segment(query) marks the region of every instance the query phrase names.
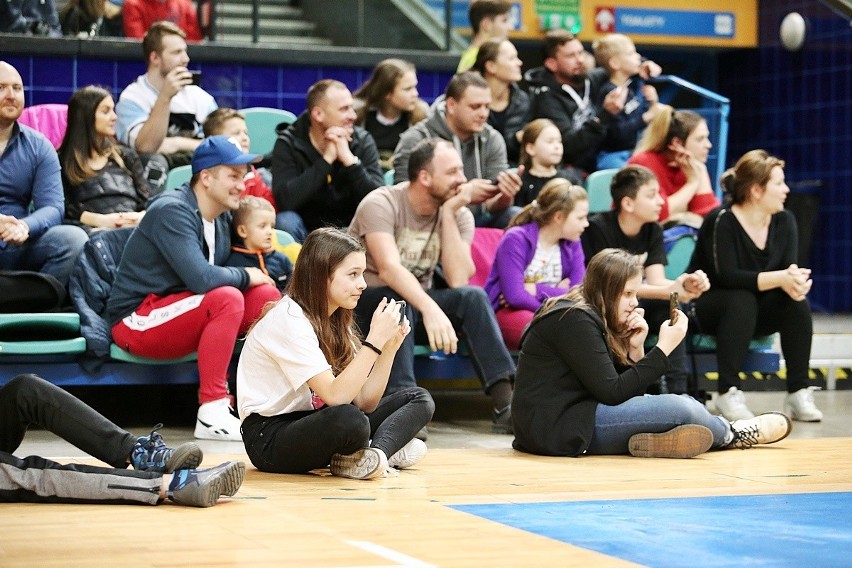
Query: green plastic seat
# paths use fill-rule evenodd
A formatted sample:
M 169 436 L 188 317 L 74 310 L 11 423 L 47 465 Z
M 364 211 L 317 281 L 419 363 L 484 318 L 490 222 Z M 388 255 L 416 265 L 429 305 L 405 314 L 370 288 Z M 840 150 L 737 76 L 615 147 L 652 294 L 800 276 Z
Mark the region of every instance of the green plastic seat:
M 674 280 L 686 271 L 696 246 L 696 240 L 691 236 L 684 236 L 676 241 L 667 254 L 667 264 L 664 269 L 665 275 L 667 279 Z
M 86 340 L 79 336 L 80 328 L 80 316 L 76 313 L 11 313 L 9 314 L 0 314 L 0 357 L 10 355 L 47 355 L 76 354 L 84 352 L 86 348 Z
M 265 155 L 271 152 L 277 139 L 276 127 L 281 123 L 292 124 L 297 119 L 296 115 L 289 111 L 266 107 L 250 107 L 239 111 L 245 118 L 250 141 L 250 153 Z
M 590 213 L 610 211 L 612 199 L 610 189 L 610 183 L 615 174 L 620 170 L 616 168 L 596 171 L 590 174 L 585 181 L 585 186 L 588 196 Z
M 192 170 L 191 165 L 185 165 L 176 167 L 170 170 L 165 181 L 164 190 L 175 190 L 185 183 L 190 181 L 192 174 Z
M 178 363 L 197 361 L 197 353 L 192 353 L 180 358 L 170 359 L 158 359 L 138 356 L 125 351 L 115 344 L 111 344 L 110 349 L 110 356 L 112 360 L 145 365 L 168 365 Z
M 71 355 L 83 353 L 86 349 L 86 341 L 82 336 L 69 339 L 59 340 L 29 341 L 0 341 L 0 360 L 3 356 L 14 355 Z
M 389 186 L 395 185 L 394 184 L 394 179 L 395 171 L 394 169 L 390 169 L 384 173 L 384 183 Z

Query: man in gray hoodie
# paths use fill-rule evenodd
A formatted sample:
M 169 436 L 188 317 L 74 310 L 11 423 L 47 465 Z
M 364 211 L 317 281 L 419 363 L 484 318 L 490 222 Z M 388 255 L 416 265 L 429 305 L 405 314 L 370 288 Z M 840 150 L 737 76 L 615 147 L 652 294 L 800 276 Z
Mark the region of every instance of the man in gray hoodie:
M 520 172 L 508 171 L 508 165 L 506 148 L 502 135 L 487 123 L 491 96 L 489 86 L 479 73 L 470 71 L 455 75 L 448 84 L 444 101 L 437 106 L 431 116 L 410 128 L 402 134 L 393 156 L 394 182 L 399 183 L 407 180 L 409 154 L 414 146 L 423 139 L 435 137 L 450 141 L 462 157 L 464 173 L 472 187 L 470 210 L 474 213 L 475 226 L 505 228 L 518 209 L 512 206 L 514 197 L 521 187 Z

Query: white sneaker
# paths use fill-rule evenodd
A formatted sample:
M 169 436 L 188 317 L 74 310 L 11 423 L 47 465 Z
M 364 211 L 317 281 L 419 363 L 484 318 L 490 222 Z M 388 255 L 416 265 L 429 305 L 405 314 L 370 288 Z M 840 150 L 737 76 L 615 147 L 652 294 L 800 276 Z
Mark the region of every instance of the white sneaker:
M 746 406 L 744 394 L 735 387 L 730 387 L 726 393 L 718 394 L 715 399 L 715 405 L 718 413 L 731 422 L 750 419 L 755 417 L 754 413 Z
M 814 400 L 813 391 L 818 389 L 818 387 L 808 387 L 786 395 L 784 403 L 784 411 L 794 420 L 809 422 L 818 422 L 822 420 L 823 414 L 816 406 Z
M 402 448 L 391 456 L 388 460 L 388 464 L 390 468 L 404 469 L 413 466 L 423 458 L 427 451 L 427 447 L 425 443 L 417 438 L 414 438 Z
M 241 421 L 230 412 L 229 399 L 225 398 L 203 404 L 199 407 L 194 434 L 195 438 L 200 439 L 228 441 L 242 441 L 241 430 L 240 432 Z
M 750 419 L 733 421 L 730 425 L 734 435 L 731 445 L 736 448 L 745 449 L 758 444 L 769 444 L 777 442 L 787 437 L 792 430 L 792 422 L 786 415 L 779 412 L 769 412 Z
M 338 454 L 334 454 L 331 459 L 330 470 L 333 475 L 355 479 L 370 479 L 376 477 L 385 476 L 388 466 L 388 461 L 383 451 L 377 448 L 363 448 L 349 455 Z

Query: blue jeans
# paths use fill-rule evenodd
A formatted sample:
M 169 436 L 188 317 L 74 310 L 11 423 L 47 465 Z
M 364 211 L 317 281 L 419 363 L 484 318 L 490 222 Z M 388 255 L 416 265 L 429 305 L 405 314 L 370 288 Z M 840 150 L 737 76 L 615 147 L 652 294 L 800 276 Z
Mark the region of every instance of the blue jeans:
M 74 225 L 55 225 L 38 237 L 29 239 L 20 246 L 8 245 L 4 248 L 0 248 L 0 268 L 10 270 L 28 270 L 48 274 L 55 277 L 62 285 L 67 287 L 72 270 L 83 247 L 88 240 L 88 236 L 82 228 Z
M 456 330 L 461 332 L 468 345 L 471 359 L 486 393 L 497 381 L 514 378 L 515 364 L 504 343 L 493 311 L 483 289 L 475 286 L 466 287 L 427 290 L 427 293 L 446 314 Z M 403 342 L 396 355 L 388 382 L 386 393 L 416 385 L 414 365 L 415 334 L 423 329 L 419 313 L 409 304 L 406 308 L 406 314 L 412 325 L 412 331 Z M 383 297 L 403 299 L 389 287 L 372 287 L 365 290 L 356 308 L 356 320 L 365 337 L 368 333 L 373 313 Z
M 644 433 L 661 433 L 686 424 L 697 424 L 709 428 L 713 434 L 713 448 L 720 448 L 732 434 L 730 423 L 724 418 L 710 414 L 702 404 L 687 395 L 664 394 L 633 397 L 621 404 L 614 406 L 598 404 L 596 411 L 594 432 L 587 453 L 599 455 L 615 455 L 628 454 L 628 439 L 635 434 Z
M 298 243 L 303 243 L 308 234 L 308 231 L 300 215 L 294 211 L 280 211 L 276 216 L 275 229 L 283 230 L 290 234 Z

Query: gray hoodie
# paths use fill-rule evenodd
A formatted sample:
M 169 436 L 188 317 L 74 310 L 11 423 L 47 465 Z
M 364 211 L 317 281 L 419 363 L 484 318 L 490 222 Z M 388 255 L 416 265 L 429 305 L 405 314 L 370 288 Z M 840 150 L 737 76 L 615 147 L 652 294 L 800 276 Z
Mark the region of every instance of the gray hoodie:
M 465 176 L 469 179 L 477 178 L 495 180 L 499 172 L 508 169 L 506 146 L 502 135 L 489 125 L 485 124 L 483 130 L 463 142 L 451 132 L 446 122 L 445 106 L 442 102 L 436 106 L 428 118 L 411 127 L 402 134 L 393 155 L 394 183 L 408 181 L 408 167 L 409 155 L 414 146 L 422 140 L 431 137 L 437 137 L 452 142 L 462 158 Z

